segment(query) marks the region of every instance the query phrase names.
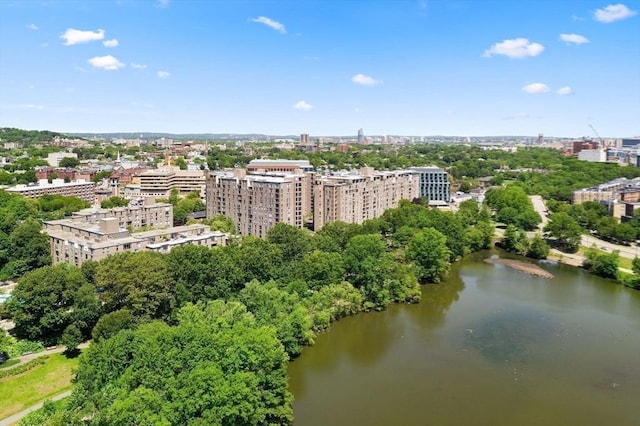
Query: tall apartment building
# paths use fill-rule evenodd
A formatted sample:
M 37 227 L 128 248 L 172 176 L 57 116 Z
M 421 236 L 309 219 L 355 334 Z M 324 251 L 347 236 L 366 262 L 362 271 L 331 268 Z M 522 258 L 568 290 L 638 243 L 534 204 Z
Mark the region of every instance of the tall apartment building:
M 301 229 L 305 223 L 305 219 L 311 215 L 311 175 L 300 173 L 272 173 L 261 175 L 247 175 L 245 169 L 235 169 L 231 171 L 224 171 L 212 172 L 207 179 L 207 194 L 206 198 L 207 212 L 207 217 L 211 217 L 221 214 L 232 218 L 240 234 L 265 237 L 268 231 L 277 223 L 285 223 Z
M 8 192 L 19 194 L 26 197 L 35 198 L 49 194 L 54 195 L 73 196 L 93 204 L 95 200 L 95 184 L 81 179 L 74 182 L 65 183 L 63 179 L 53 179 L 50 184 L 46 179 L 42 179 L 35 184 L 22 185 L 22 184 L 4 189 Z
M 409 169 L 419 174 L 419 196 L 427 198 L 430 201 L 441 201 L 448 202 L 451 200 L 450 185 L 447 172 L 439 167 L 433 166 L 426 167 L 412 167 Z
M 140 193 L 142 196 L 163 197 L 168 197 L 172 189 L 176 187 L 181 195 L 185 195 L 196 190 L 203 198 L 205 194 L 206 182 L 205 170 L 181 170 L 173 168 L 165 168 L 163 169 L 155 169 L 144 172 L 139 175 L 140 181 Z
M 386 209 L 397 207 L 400 200 L 404 199 L 411 200 L 418 197 L 420 177 L 418 173 L 410 170 L 383 172 L 376 172 L 371 168 L 362 168 L 358 174 L 350 173 L 316 177 L 313 187 L 314 202 L 313 211 L 313 222 L 314 230 L 318 230 L 328 223 L 336 221 L 342 221 L 350 223 L 361 223 L 368 219 L 372 219 L 382 215 Z

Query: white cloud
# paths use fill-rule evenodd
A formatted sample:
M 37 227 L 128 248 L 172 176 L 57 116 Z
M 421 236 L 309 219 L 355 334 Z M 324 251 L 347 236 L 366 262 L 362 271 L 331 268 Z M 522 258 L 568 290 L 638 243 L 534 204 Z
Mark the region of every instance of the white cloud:
M 134 69 L 146 69 L 148 65 L 144 64 L 130 63 L 130 66 Z
M 491 57 L 495 55 L 503 55 L 512 58 L 523 58 L 529 56 L 536 56 L 543 52 L 544 46 L 538 43 L 531 42 L 525 38 L 517 38 L 513 39 L 507 39 L 502 42 L 494 44 L 491 48 L 485 51 L 482 56 L 485 57 Z
M 539 94 L 546 93 L 550 91 L 550 89 L 546 84 L 542 83 L 532 83 L 522 87 L 523 91 L 530 94 Z
M 280 23 L 267 17 L 261 16 L 260 17 L 252 19 L 252 22 L 255 22 L 263 24 L 283 34 L 287 32 L 283 24 Z
M 617 4 L 613 5 L 609 5 L 602 9 L 597 9 L 594 14 L 594 19 L 600 22 L 605 23 L 611 23 L 620 20 L 628 18 L 637 14 L 637 11 L 629 9 L 626 5 L 622 4 Z
M 156 6 L 159 7 L 164 8 L 169 6 L 170 0 L 157 0 L 156 2 Z
M 573 91 L 571 87 L 569 86 L 565 86 L 560 88 L 559 88 L 556 93 L 559 95 L 564 96 L 573 94 Z
M 17 108 L 26 109 L 30 109 L 43 110 L 45 107 L 43 105 L 35 104 L 22 104 L 17 106 L 19 107 Z
M 115 47 L 119 45 L 119 43 L 117 39 L 113 39 L 111 40 L 107 40 L 103 41 L 103 45 L 106 47 Z
M 377 80 L 370 76 L 362 74 L 363 73 L 358 73 L 351 78 L 352 82 L 356 83 L 357 84 L 368 86 L 372 86 L 377 85 L 382 83 L 382 81 L 381 80 Z
M 589 40 L 585 37 L 581 35 L 575 34 L 560 34 L 560 39 L 565 42 L 569 43 L 573 43 L 578 45 L 582 44 L 589 43 Z
M 72 29 L 71 28 L 64 31 L 66 32 L 59 37 L 65 40 L 64 44 L 68 46 L 77 44 L 82 43 L 86 43 L 91 41 L 102 40 L 104 37 L 104 30 L 100 29 L 96 31 L 87 31 Z
M 33 23 L 28 25 L 25 27 L 32 30 L 38 30 L 38 27 L 34 24 Z
M 158 71 L 157 74 L 158 78 L 164 79 L 169 78 L 171 74 L 169 72 L 165 71 Z
M 89 64 L 97 68 L 101 68 L 105 70 L 116 70 L 125 66 L 125 65 L 116 58 L 111 55 L 107 55 L 105 56 L 95 57 L 88 60 Z
M 303 100 L 300 101 L 293 105 L 293 108 L 299 110 L 308 111 L 312 109 L 313 109 L 313 105 L 310 104 Z

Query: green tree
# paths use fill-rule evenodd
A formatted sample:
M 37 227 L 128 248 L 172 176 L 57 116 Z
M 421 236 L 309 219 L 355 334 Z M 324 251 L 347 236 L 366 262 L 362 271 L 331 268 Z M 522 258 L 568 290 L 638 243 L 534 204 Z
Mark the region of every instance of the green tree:
M 226 303 L 218 300 L 207 304 L 187 305 L 178 312 L 178 325 L 173 327 L 157 322 L 145 324 L 135 330 L 123 330 L 111 338 L 91 345 L 81 358 L 76 377 L 76 384 L 65 413 L 67 424 L 80 424 L 83 418 L 90 418 L 93 424 L 134 424 L 227 425 L 290 424 L 292 420 L 291 395 L 288 390 L 287 372 L 288 358 L 272 327 L 258 325 L 255 319 L 242 304 L 235 302 Z
M 246 306 L 248 311 L 254 314 L 258 325 L 273 326 L 276 330 L 276 334 L 288 354 L 293 357 L 299 355 L 304 347 L 312 343 L 314 335 L 311 329 L 312 323 L 311 318 L 306 307 L 300 303 L 298 296 L 279 289 L 274 281 L 262 284 L 255 280 L 247 284 L 239 294 L 239 300 Z
M 224 232 L 225 233 L 234 234 L 238 233 L 237 228 L 232 219 L 226 216 L 222 215 L 217 215 L 212 218 L 203 220 L 203 223 L 210 226 L 211 230 Z
M 115 254 L 102 259 L 99 263 L 95 276 L 95 280 L 99 297 L 106 312 L 112 312 L 124 308 L 128 308 L 136 320 L 146 319 L 169 318 L 175 304 L 174 281 L 169 269 L 167 256 L 154 252 L 144 251 L 142 252 L 127 252 Z
M 529 248 L 529 242 L 527 238 L 526 234 L 523 230 L 518 228 L 514 225 L 508 225 L 504 233 L 503 237 L 501 241 L 501 247 L 506 251 L 515 253 L 520 255 L 524 255 L 528 252 Z
M 298 229 L 290 225 L 283 223 L 277 223 L 274 227 L 269 230 L 267 234 L 267 241 L 279 247 L 286 262 L 289 262 L 295 259 L 299 259 L 311 251 L 312 247 L 311 237 L 306 230 Z
M 325 286 L 333 284 L 339 284 L 344 278 L 345 271 L 343 263 L 342 256 L 338 253 L 332 252 L 328 253 L 317 250 L 305 255 L 299 265 L 299 270 L 298 275 L 303 281 L 307 283 L 309 289 L 313 290 L 317 290 Z
M 59 162 L 59 167 L 64 168 L 73 168 L 77 167 L 80 163 L 80 162 L 77 158 L 71 157 L 63 157 Z
M 579 248 L 582 233 L 582 229 L 575 219 L 574 219 L 565 212 L 559 212 L 550 215 L 548 224 L 544 228 L 545 235 L 548 237 L 555 238 L 561 248 L 570 251 L 575 251 Z
M 449 251 L 446 245 L 446 237 L 434 228 L 427 228 L 415 235 L 409 242 L 406 252 L 406 259 L 414 264 L 417 271 L 417 275 L 420 281 L 426 283 L 437 283 L 446 277 L 449 271 Z
M 538 232 L 530 242 L 525 256 L 536 259 L 545 259 L 548 255 L 550 250 L 548 245 L 546 241 L 542 237 Z
M 66 347 L 65 354 L 70 355 L 76 353 L 78 349 L 78 345 L 83 342 L 83 337 L 81 332 L 75 324 L 69 324 L 64 330 L 60 339 L 60 344 Z
M 109 209 L 117 207 L 125 207 L 129 205 L 129 200 L 125 199 L 126 198 L 115 196 L 113 196 L 101 201 L 101 208 Z
M 586 256 L 582 266 L 592 273 L 606 278 L 617 279 L 618 275 L 618 270 L 619 252 L 616 250 L 611 253 L 606 253 L 600 254 L 596 249 L 591 249 L 586 251 Z
M 94 343 L 107 339 L 117 334 L 121 330 L 132 328 L 134 324 L 133 317 L 128 309 L 124 308 L 119 310 L 105 314 L 98 320 L 92 331 L 92 336 Z
M 14 333 L 18 338 L 39 341 L 47 345 L 57 344 L 68 326 L 73 325 L 83 336 L 87 338 L 100 313 L 100 306 L 96 298 L 92 286 L 87 283 L 79 269 L 64 263 L 53 266 L 44 267 L 29 273 L 20 278 L 7 303 L 8 309 L 15 324 Z
M 10 278 L 19 277 L 28 272 L 47 265 L 51 263 L 49 239 L 45 234 L 41 232 L 41 225 L 36 220 L 28 219 L 13 230 L 9 236 L 9 241 L 10 259 L 3 268 L 3 272 Z

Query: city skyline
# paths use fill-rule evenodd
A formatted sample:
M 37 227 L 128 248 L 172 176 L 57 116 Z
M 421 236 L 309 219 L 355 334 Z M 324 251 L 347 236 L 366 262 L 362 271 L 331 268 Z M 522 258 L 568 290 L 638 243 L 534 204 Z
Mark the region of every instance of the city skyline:
M 640 135 L 640 0 L 617 2 L 584 0 L 569 2 L 545 1 L 309 1 L 236 2 L 107 0 L 99 2 L 77 1 L 0 1 L 0 57 L 3 63 L 0 78 L 0 126 L 74 133 L 152 132 L 177 133 L 231 133 L 351 135 L 360 127 L 368 134 L 485 136 L 541 134 L 558 137 L 630 137 Z

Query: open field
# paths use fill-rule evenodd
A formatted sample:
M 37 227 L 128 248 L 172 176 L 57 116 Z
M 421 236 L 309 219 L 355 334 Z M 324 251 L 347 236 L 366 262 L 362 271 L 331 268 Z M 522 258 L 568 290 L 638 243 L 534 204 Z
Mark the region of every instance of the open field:
M 78 366 L 78 358 L 68 359 L 62 354 L 57 353 L 51 355 L 45 364 L 37 366 L 21 374 L 0 379 L 0 419 L 3 419 L 22 410 L 71 388 L 71 380 L 73 376 L 73 370 Z

